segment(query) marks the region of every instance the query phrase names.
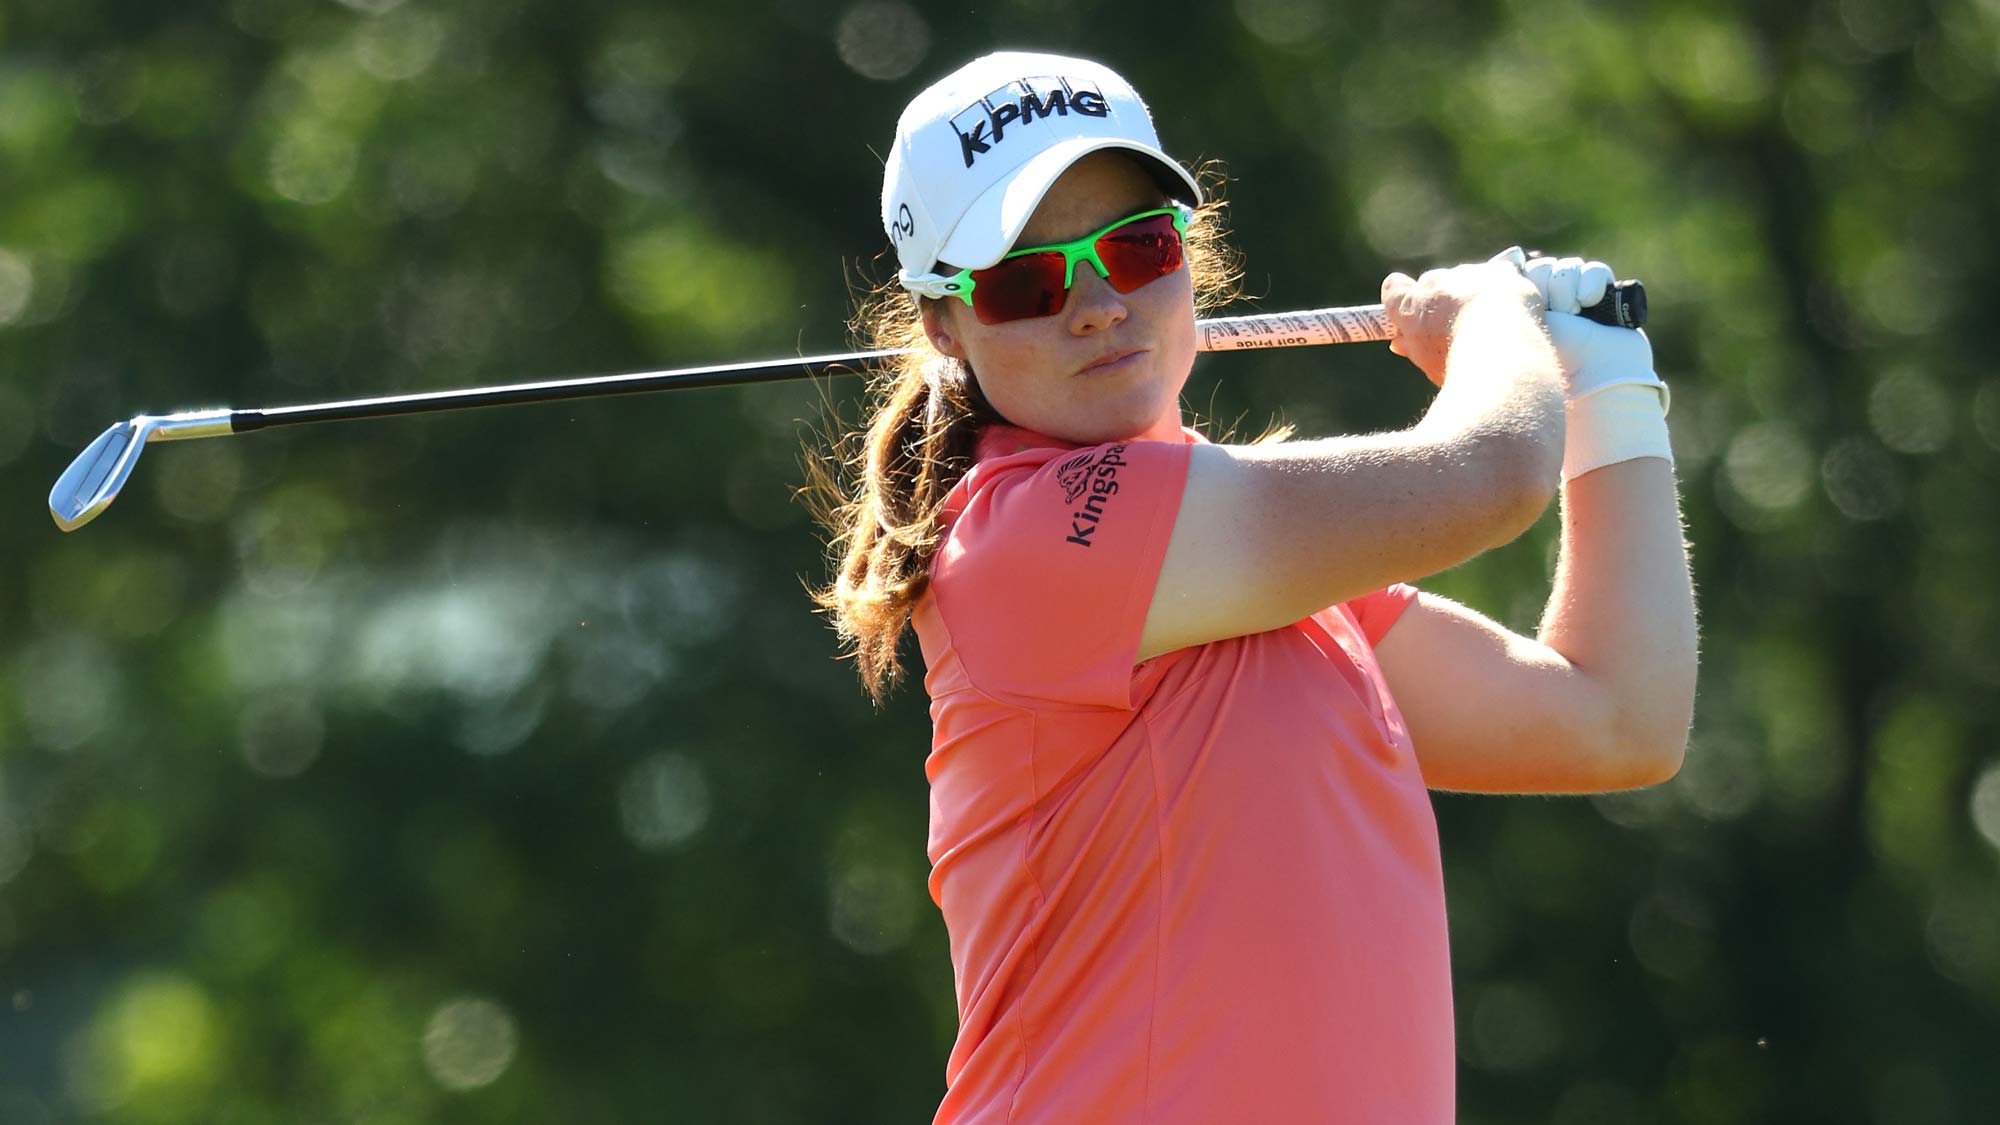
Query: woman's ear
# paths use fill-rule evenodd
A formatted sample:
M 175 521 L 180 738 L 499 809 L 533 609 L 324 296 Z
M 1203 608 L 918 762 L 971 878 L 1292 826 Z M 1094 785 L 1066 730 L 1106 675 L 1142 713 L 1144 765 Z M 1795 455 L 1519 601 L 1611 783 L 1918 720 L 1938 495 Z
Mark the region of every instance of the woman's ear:
M 964 362 L 967 358 L 962 345 L 952 330 L 951 323 L 953 318 L 947 304 L 950 298 L 940 299 L 921 299 L 920 306 L 923 328 L 933 348 L 943 355 Z

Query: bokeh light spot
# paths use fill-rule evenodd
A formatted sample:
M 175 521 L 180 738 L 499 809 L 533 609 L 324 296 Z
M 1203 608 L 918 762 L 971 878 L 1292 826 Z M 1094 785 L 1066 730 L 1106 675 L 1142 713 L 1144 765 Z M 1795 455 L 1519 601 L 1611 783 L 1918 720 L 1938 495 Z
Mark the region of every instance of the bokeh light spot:
M 83 744 L 114 719 L 122 676 L 110 652 L 93 638 L 81 633 L 64 633 L 31 643 L 21 650 L 14 679 L 29 737 L 46 750 L 68 751 Z
M 669 751 L 655 754 L 636 765 L 621 783 L 618 800 L 621 822 L 627 837 L 640 848 L 651 851 L 671 848 L 688 840 L 704 827 L 710 814 L 710 792 L 700 764 L 686 755 Z
M 1236 0 L 1235 7 L 1238 19 L 1251 34 L 1268 44 L 1281 47 L 1295 47 L 1311 44 L 1321 37 L 1326 28 L 1329 9 L 1325 5 L 1308 0 Z
M 714 229 L 686 220 L 677 220 L 622 237 L 612 244 L 606 257 L 607 285 L 620 304 L 644 320 L 656 321 L 683 345 L 681 334 L 692 328 L 718 342 L 751 339 L 777 323 L 782 311 L 795 304 L 791 294 L 796 272 L 776 256 L 719 235 Z M 758 292 L 760 300 L 748 308 L 735 295 L 744 292 Z M 715 277 L 731 278 L 729 287 L 713 284 Z M 688 262 L 704 262 L 703 270 L 689 270 Z
M 929 24 L 915 8 L 898 0 L 864 0 L 849 7 L 841 17 L 836 33 L 836 47 L 842 62 L 860 76 L 879 81 L 889 81 L 905 77 L 923 60 L 931 45 Z
M 244 32 L 264 38 L 280 38 L 289 34 L 307 17 L 312 14 L 312 9 L 296 0 L 228 0 L 230 21 Z
M 432 65 L 445 41 L 447 30 L 442 19 L 432 13 L 416 11 L 401 11 L 364 24 L 357 30 L 354 42 L 355 58 L 367 73 L 386 81 L 404 81 L 420 75 Z
M 102 894 L 112 895 L 142 884 L 159 856 L 162 844 L 162 829 L 157 808 L 124 801 L 107 799 L 91 804 L 68 827 L 60 846 L 68 850 L 78 875 Z
M 1870 393 L 1868 407 L 1871 426 L 1887 446 L 1905 453 L 1929 453 L 1941 449 L 1950 438 L 1952 423 L 1952 404 L 1947 393 L 1934 379 L 1918 371 L 1907 370 L 1890 374 L 1878 381 Z
M 286 133 L 272 149 L 268 164 L 270 185 L 279 195 L 298 203 L 309 205 L 324 204 L 338 197 L 352 179 L 357 160 L 357 148 L 348 138 L 321 130 L 295 129 Z
M 231 512 L 242 483 L 241 455 L 233 446 L 222 442 L 185 443 L 157 457 L 157 471 L 153 474 L 155 494 L 161 507 L 174 517 L 192 523 L 212 522 Z M 153 473 L 154 465 L 148 464 L 146 469 Z
M 1994 942 L 1994 934 L 2000 931 L 2000 907 L 1989 888 L 1972 884 L 1953 886 L 1936 896 L 1925 924 L 1925 943 L 1933 965 L 1947 978 L 1976 989 L 2000 983 L 2000 943 Z
M 146 77 L 143 66 L 129 49 L 114 47 L 90 53 L 68 75 L 77 119 L 87 125 L 104 126 L 125 120 L 139 107 L 145 91 Z
M 1652 72 L 1661 83 L 1681 96 L 1694 109 L 1714 119 L 1732 123 L 1750 119 L 1754 110 L 1768 95 L 1772 68 L 1759 36 L 1747 25 L 1718 15 L 1696 15 L 1679 9 L 1652 29 L 1646 38 Z
M 1927 333 L 1956 308 L 1956 300 L 1950 280 L 1934 257 L 1906 248 L 1894 248 L 1881 252 L 1859 277 L 1857 304 L 1877 325 L 1891 332 L 1912 336 Z
M 468 147 L 433 140 L 422 147 L 399 154 L 392 164 L 389 173 L 390 192 L 399 210 L 408 215 L 432 219 L 446 218 L 460 208 L 476 186 L 479 172 L 479 155 Z M 489 286 L 459 286 L 478 299 L 482 310 L 490 314 Z M 485 320 L 451 327 L 474 333 L 493 327 Z
M 831 931 L 840 942 L 857 952 L 873 956 L 888 953 L 907 943 L 917 918 L 915 893 L 908 879 L 888 868 L 867 864 L 856 864 L 835 871 L 831 889 Z
M 135 219 L 134 191 L 127 183 L 107 176 L 81 176 L 65 179 L 59 188 L 11 201 L 14 211 L 9 230 L 29 234 L 34 241 L 27 248 L 40 255 L 38 262 L 54 258 L 76 263 L 92 261 L 117 243 Z M 27 310 L 16 315 L 24 322 L 35 319 L 34 306 L 42 302 L 31 298 Z M 52 288 L 38 279 L 37 288 Z
M 1413 174 L 1403 173 L 1386 176 L 1364 199 L 1359 216 L 1362 231 L 1369 244 L 1385 257 L 1398 259 L 1419 258 L 1434 254 L 1456 235 L 1456 220 L 1449 200 L 1426 178 Z
M 0 466 L 5 466 L 20 455 L 34 431 L 36 412 L 25 392 L 10 386 L 0 386 Z
M 220 637 L 226 671 L 233 686 L 244 689 L 307 683 L 322 678 L 334 654 L 336 639 L 349 611 L 326 593 L 279 599 L 237 593 L 222 605 Z
M 257 699 L 246 708 L 239 722 L 238 748 L 243 759 L 252 770 L 263 776 L 276 779 L 293 778 L 304 772 L 318 758 L 324 741 L 325 727 L 319 707 L 302 692 L 276 692 Z
M 1698 816 L 1711 821 L 1729 820 L 1742 816 L 1756 806 L 1763 792 L 1763 779 L 1751 747 L 1735 739 L 1698 737 L 1688 753 L 1683 771 L 1672 789 Z
M 1904 490 L 1900 472 L 1893 458 L 1874 443 L 1858 438 L 1848 438 L 1836 443 L 1821 463 L 1821 481 L 1829 498 L 1846 517 L 1859 521 L 1872 521 L 1886 518 L 1901 509 L 1904 499 Z
M 235 248 L 224 236 L 209 232 L 194 232 L 177 236 L 162 247 L 154 268 L 155 295 L 162 308 L 178 316 L 191 317 L 214 308 L 233 293 L 238 277 L 238 266 Z
M 1676 800 L 1670 787 L 1657 787 L 1592 795 L 1589 799 L 1598 812 L 1605 820 L 1622 828 L 1633 830 L 1644 830 L 1654 828 L 1667 821 L 1673 813 Z
M 1827 66 L 1806 66 L 1787 88 L 1782 101 L 1782 115 L 1787 131 L 1803 148 L 1821 155 L 1831 155 L 1849 148 L 1855 143 L 1864 116 L 1858 109 L 1859 96 L 1844 73 Z
M 1962 737 L 1961 718 L 1949 700 L 1930 694 L 1913 694 L 1888 707 L 1873 735 L 1873 764 L 1866 781 L 1866 822 L 1875 852 L 1913 876 L 1935 869 L 1949 850 L 1954 826 L 1953 774 Z
M 0 793 L 0 888 L 4 886 L 25 868 L 33 854 L 33 837 L 28 825 Z
M 271 963 L 292 939 L 297 909 L 293 894 L 279 878 L 265 878 L 224 888 L 208 896 L 195 915 L 193 931 L 206 963 L 233 977 L 244 978 Z
M 476 756 L 495 756 L 509 752 L 523 743 L 540 727 L 546 707 L 547 693 L 534 690 L 524 692 L 512 699 L 468 707 L 455 730 L 456 740 L 462 749 Z
M 1713 952 L 1713 914 L 1706 905 L 1691 894 L 1675 890 L 1663 890 L 1645 898 L 1634 908 L 1628 924 L 1628 940 L 1638 961 L 1650 971 L 1667 979 L 1685 982 L 1695 977 L 1703 968 Z
M 606 138 L 626 151 L 613 162 L 639 159 L 642 152 L 656 159 L 664 157 L 683 130 L 683 123 L 673 107 L 673 88 L 683 77 L 690 62 L 689 44 L 694 40 L 669 17 L 664 23 L 642 16 L 612 26 L 602 47 L 590 61 L 586 91 L 587 104 L 596 116 L 627 134 L 622 138 Z
M 261 595 L 280 598 L 296 595 L 313 582 L 330 556 L 337 550 L 349 521 L 342 504 L 311 486 L 301 485 L 269 497 L 236 522 L 235 537 L 245 586 Z
M 104 635 L 120 638 L 143 638 L 156 635 L 179 616 L 185 603 L 188 580 L 181 557 L 151 550 L 134 550 L 105 559 L 94 571 L 71 576 L 70 580 L 83 596 L 84 608 L 73 618 L 80 623 L 88 623 Z
M 626 569 L 619 575 L 615 598 L 624 626 L 642 635 L 672 637 L 683 646 L 703 643 L 721 636 L 738 614 L 741 597 L 740 581 L 728 570 L 700 554 L 683 551 L 650 558 Z
M 146 973 L 128 982 L 98 1014 L 66 1054 L 66 1075 L 71 1096 L 87 1107 L 101 1112 L 127 1103 L 186 1099 L 210 1085 L 217 1076 L 221 1028 L 213 1003 L 196 983 L 176 974 Z
M 548 638 L 538 622 L 532 586 L 494 574 L 467 578 L 447 587 L 414 592 L 376 611 L 364 625 L 355 645 L 355 667 L 360 680 L 381 693 L 435 686 L 473 699 L 488 699 L 514 692 L 536 672 Z
M 1979 388 L 1975 395 L 1973 407 L 1973 417 L 1976 429 L 1989 446 L 2000 450 L 2000 380 L 1990 380 Z
M 440 1006 L 429 1019 L 422 1038 L 423 1061 L 428 1072 L 443 1088 L 463 1092 L 485 1086 L 499 1078 L 512 1062 L 518 1046 L 516 1023 L 510 1013 L 497 1002 L 481 997 L 459 997 Z
M 607 629 L 583 627 L 570 634 L 570 643 L 565 646 L 573 658 L 568 687 L 571 698 L 602 711 L 617 711 L 634 704 L 670 671 L 670 663 L 659 642 Z
M 1972 822 L 1981 835 L 1996 849 L 2000 849 L 2000 763 L 1994 763 L 1982 771 L 1973 787 L 1969 803 Z
M 8 54 L 5 65 L 0 67 L 0 104 L 7 108 L 0 116 L 0 153 L 16 168 L 33 168 L 62 150 L 76 124 L 73 80 L 59 67 L 29 61 L 35 56 L 17 50 Z
M 34 290 L 34 272 L 27 258 L 0 247 L 0 326 L 11 324 L 21 317 L 28 306 Z
M 1806 444 L 1788 426 L 1770 421 L 1746 427 L 1730 444 L 1724 458 L 1724 471 L 1727 481 L 1738 495 L 1756 507 L 1769 510 L 1785 509 L 1797 504 L 1806 494 L 1812 484 L 1812 460 Z

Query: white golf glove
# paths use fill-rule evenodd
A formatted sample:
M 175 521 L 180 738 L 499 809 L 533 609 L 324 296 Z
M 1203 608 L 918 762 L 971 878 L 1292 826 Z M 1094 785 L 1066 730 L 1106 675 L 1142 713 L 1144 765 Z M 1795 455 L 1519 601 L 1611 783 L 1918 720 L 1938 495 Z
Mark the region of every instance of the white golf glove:
M 1527 258 L 1521 268 L 1543 296 L 1546 311 L 1575 314 L 1602 301 L 1615 279 L 1611 268 L 1601 261 L 1587 261 L 1578 257 L 1537 257 Z
M 1529 254 L 1516 245 L 1501 252 L 1492 260 L 1510 263 L 1522 272 L 1536 287 L 1547 311 L 1576 314 L 1602 300 L 1614 282 L 1614 272 L 1605 263 L 1574 257 L 1556 258 Z
M 1672 458 L 1665 420 L 1670 401 L 1668 388 L 1655 372 L 1651 344 L 1643 331 L 1599 324 L 1576 314 L 1604 299 L 1616 277 L 1608 264 L 1577 258 L 1527 257 L 1516 248 L 1501 255 L 1515 263 L 1543 295 L 1546 311 L 1545 322 L 1565 377 L 1566 443 L 1562 479 L 1567 482 L 1597 468 L 1642 457 Z
M 1602 325 L 1578 315 L 1551 310 L 1544 319 L 1564 372 L 1566 399 L 1573 402 L 1619 385 L 1644 385 L 1656 391 L 1663 416 L 1669 405 L 1668 389 L 1655 372 L 1651 345 L 1643 330 Z

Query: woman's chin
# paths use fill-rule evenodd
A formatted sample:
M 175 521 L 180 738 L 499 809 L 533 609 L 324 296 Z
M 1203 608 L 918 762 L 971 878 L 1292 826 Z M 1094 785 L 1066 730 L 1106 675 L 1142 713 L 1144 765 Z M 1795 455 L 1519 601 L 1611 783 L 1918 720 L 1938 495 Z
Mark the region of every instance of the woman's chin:
M 1043 430 L 1048 435 L 1077 445 L 1091 445 L 1130 440 L 1177 440 L 1181 434 L 1178 407 L 1171 414 L 1152 416 L 1137 413 L 1104 417 L 1092 420 L 1086 424 L 1061 425 L 1058 430 Z
M 1119 388 L 1119 393 L 1074 397 L 1062 403 L 1022 404 L 1012 411 L 998 401 L 994 407 L 1013 424 L 1071 444 L 1086 445 L 1145 438 L 1180 440 L 1181 417 L 1178 393 L 1165 397 L 1161 386 Z

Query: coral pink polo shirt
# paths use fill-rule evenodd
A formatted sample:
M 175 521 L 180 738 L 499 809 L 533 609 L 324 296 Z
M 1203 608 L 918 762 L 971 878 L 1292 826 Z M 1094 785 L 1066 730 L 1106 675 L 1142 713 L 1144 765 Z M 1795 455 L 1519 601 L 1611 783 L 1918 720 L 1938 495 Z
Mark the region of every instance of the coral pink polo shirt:
M 1288 627 L 1177 651 L 1134 665 L 1137 645 L 1187 476 L 1190 444 L 1134 441 L 1079 449 L 1010 426 L 983 433 L 976 466 L 952 494 L 929 589 L 915 610 L 935 731 L 931 755 L 930 889 L 949 930 L 960 1025 L 936 1122 L 957 1125 L 1215 1125 L 1235 1122 L 1442 1125 L 1453 1120 L 1455 1058 L 1444 902 L 1435 821 L 1408 735 L 1371 650 L 1416 592 L 1403 585 L 1321 611 Z

